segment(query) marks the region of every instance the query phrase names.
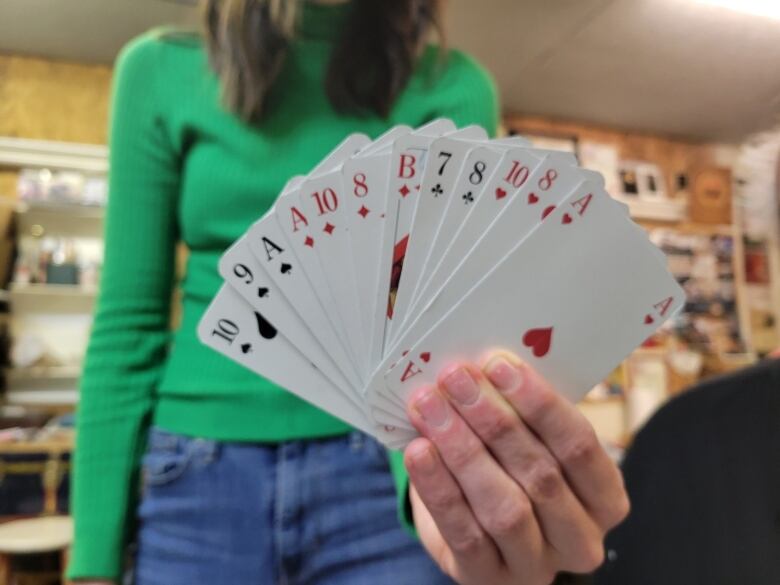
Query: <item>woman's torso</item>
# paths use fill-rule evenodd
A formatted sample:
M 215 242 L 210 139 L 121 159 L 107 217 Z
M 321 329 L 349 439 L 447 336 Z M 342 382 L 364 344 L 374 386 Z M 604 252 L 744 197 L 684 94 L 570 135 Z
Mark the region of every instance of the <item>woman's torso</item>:
M 306 173 L 349 133 L 362 132 L 374 138 L 395 124 L 421 125 L 439 116 L 450 116 L 460 125 L 475 122 L 494 126 L 495 98 L 488 76 L 463 54 L 451 52 L 445 62 L 432 46 L 425 51 L 417 70 L 386 120 L 373 116 L 345 116 L 334 111 L 325 94 L 323 82 L 335 28 L 319 24 L 314 30 L 305 30 L 289 49 L 282 72 L 267 99 L 267 115 L 257 126 L 248 126 L 220 106 L 218 81 L 210 71 L 204 45 L 195 37 L 155 32 L 140 42 L 159 44 L 156 63 L 168 94 L 162 101 L 167 105 L 158 120 L 179 164 L 177 219 L 179 235 L 188 252 L 180 289 L 180 319 L 158 389 L 159 398 L 157 423 L 175 431 L 204 433 L 204 428 L 187 428 L 188 421 L 208 417 L 224 439 L 267 438 L 262 436 L 245 437 L 244 423 L 235 425 L 237 437 L 218 423 L 223 407 L 252 412 L 255 429 L 259 410 L 284 411 L 289 415 L 280 428 L 267 431 L 275 436 L 284 428 L 290 430 L 278 439 L 300 436 L 302 425 L 312 434 L 332 434 L 341 424 L 199 343 L 195 333 L 200 317 L 222 283 L 216 267 L 221 254 L 273 205 L 274 200 L 289 177 Z M 182 405 L 202 405 L 203 416 L 185 417 L 175 414 L 182 424 L 172 424 L 169 413 L 181 412 Z M 294 423 L 289 420 L 290 410 L 302 413 Z

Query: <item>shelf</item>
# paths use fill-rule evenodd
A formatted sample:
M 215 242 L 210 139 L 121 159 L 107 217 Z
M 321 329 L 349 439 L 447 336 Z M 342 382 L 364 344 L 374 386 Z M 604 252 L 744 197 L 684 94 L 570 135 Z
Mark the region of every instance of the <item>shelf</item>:
M 42 237 L 47 236 L 70 237 L 102 238 L 103 232 L 105 210 L 101 207 L 96 207 L 61 204 L 37 203 L 21 203 L 16 211 L 18 236 Z
M 78 380 L 81 374 L 81 366 L 31 366 L 33 367 L 15 368 L 8 368 L 6 371 L 8 381 L 12 384 L 16 382 L 22 383 L 31 382 L 36 382 L 42 380 L 50 381 L 55 380 Z
M 19 168 L 47 168 L 55 170 L 68 170 L 79 171 L 90 174 L 105 175 L 108 171 L 108 148 L 104 146 L 62 142 L 33 140 L 16 138 L 0 137 L 0 166 L 7 166 Z
M 70 285 L 46 284 L 25 284 L 11 283 L 10 298 L 13 313 L 91 313 L 93 308 L 96 295 L 96 289 Z
M 5 397 L 5 403 L 11 405 L 57 408 L 75 406 L 78 402 L 78 391 L 75 389 L 64 388 L 62 389 L 40 390 L 7 390 Z
M 55 406 L 70 405 L 75 404 L 78 394 L 78 387 L 81 374 L 81 365 L 72 366 L 54 366 L 10 367 L 5 370 L 7 386 L 6 399 L 7 404 L 38 406 L 46 405 Z
M 640 220 L 646 220 L 662 222 L 680 222 L 686 220 L 687 210 L 687 202 L 668 198 L 655 198 L 651 199 L 638 197 L 632 197 L 613 195 L 614 199 L 628 206 L 630 215 L 633 219 Z
M 24 396 L 26 402 L 32 403 L 36 400 L 50 404 L 55 404 L 58 400 L 64 404 L 72 404 L 72 396 L 78 395 L 79 380 L 81 373 L 81 368 L 10 368 L 6 370 L 7 386 L 6 396 L 9 402 L 19 404 Z M 15 395 L 17 400 L 11 400 L 10 395 Z
M 19 454 L 40 453 L 44 452 L 49 454 L 68 453 L 72 451 L 74 446 L 74 442 L 72 438 L 63 438 L 59 439 L 34 440 L 4 443 L 0 444 L 0 453 L 5 455 L 10 454 Z
M 639 224 L 648 229 L 668 229 L 685 234 L 692 235 L 714 235 L 729 236 L 733 237 L 735 234 L 735 227 L 729 224 L 706 224 L 687 221 L 672 223 L 647 220 L 638 220 Z

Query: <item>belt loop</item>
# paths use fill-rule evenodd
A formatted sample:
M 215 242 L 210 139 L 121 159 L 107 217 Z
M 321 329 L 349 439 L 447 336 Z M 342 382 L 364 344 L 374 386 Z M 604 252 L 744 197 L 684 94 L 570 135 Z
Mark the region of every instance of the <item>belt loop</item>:
M 214 461 L 218 455 L 220 443 L 217 441 L 198 437 L 190 440 L 189 443 L 189 456 L 205 463 L 210 463 Z
M 365 443 L 365 436 L 362 432 L 358 431 L 352 431 L 349 436 L 349 446 L 352 451 L 357 452 L 363 450 Z

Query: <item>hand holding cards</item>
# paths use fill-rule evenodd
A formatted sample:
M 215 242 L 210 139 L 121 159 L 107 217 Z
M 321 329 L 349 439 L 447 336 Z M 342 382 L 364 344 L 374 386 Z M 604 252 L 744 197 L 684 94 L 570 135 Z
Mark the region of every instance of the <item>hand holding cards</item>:
M 449 120 L 438 120 L 416 130 L 400 125 L 373 142 L 363 135 L 349 136 L 307 176 L 290 179 L 273 209 L 255 223 L 221 258 L 219 269 L 225 283 L 203 317 L 197 333 L 205 344 L 391 447 L 400 449 L 417 435 L 406 415 L 406 401 L 413 388 L 435 381 L 438 371 L 451 361 L 476 360 L 488 350 L 502 348 L 516 352 L 568 398 L 576 401 L 684 305 L 683 292 L 665 268 L 663 257 L 627 215 L 624 207 L 610 198 L 599 175 L 579 168 L 571 155 L 535 149 L 522 139 L 489 140 L 477 126 L 457 130 Z

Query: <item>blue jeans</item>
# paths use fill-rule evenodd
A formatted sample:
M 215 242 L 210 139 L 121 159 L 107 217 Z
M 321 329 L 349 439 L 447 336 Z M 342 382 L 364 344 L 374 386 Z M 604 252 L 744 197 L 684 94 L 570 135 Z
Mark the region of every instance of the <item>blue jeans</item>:
M 358 432 L 332 439 L 292 441 L 276 444 L 228 443 L 183 436 L 153 428 L 143 463 L 144 487 L 140 508 L 135 578 L 137 585 L 433 585 L 452 583 L 429 558 L 420 544 L 403 530 L 397 518 L 395 491 L 384 449 L 374 440 Z

